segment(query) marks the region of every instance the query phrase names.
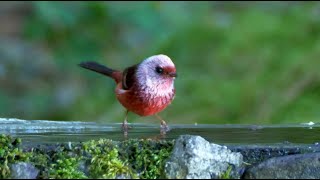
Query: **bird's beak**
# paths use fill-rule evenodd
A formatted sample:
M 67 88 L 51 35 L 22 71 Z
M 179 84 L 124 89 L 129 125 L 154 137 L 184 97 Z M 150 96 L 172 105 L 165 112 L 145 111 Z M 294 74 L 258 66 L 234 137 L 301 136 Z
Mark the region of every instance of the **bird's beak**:
M 177 77 L 177 73 L 175 72 L 171 72 L 167 74 L 171 77 Z

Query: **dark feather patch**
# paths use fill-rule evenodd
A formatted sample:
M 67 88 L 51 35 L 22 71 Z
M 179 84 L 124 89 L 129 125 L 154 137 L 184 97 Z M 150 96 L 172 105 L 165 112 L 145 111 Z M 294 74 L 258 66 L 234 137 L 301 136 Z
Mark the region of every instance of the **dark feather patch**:
M 123 89 L 127 90 L 131 88 L 134 84 L 136 80 L 134 79 L 136 78 L 135 75 L 137 67 L 137 65 L 133 65 L 133 66 L 126 68 L 123 72 L 123 76 L 122 83 Z

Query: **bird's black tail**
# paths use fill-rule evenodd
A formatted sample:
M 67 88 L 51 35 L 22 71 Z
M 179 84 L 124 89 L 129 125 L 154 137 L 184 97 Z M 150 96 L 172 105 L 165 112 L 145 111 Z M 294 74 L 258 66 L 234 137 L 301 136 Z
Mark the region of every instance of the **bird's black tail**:
M 78 65 L 82 67 L 83 67 L 83 68 L 91 70 L 96 72 L 107 76 L 112 77 L 112 73 L 116 71 L 116 70 L 111 69 L 103 65 L 99 64 L 95 62 L 83 62 Z

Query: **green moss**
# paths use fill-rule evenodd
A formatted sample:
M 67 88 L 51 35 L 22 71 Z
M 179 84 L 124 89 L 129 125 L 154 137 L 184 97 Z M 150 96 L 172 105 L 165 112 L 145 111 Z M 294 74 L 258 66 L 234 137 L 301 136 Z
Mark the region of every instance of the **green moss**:
M 101 139 L 97 141 L 94 141 L 94 140 L 84 143 L 83 148 L 87 154 L 88 153 L 89 153 L 89 157 L 91 157 L 91 163 L 89 167 L 89 170 L 91 177 L 96 178 L 115 178 L 118 176 L 122 175 L 127 177 L 136 178 L 137 176 L 129 165 L 126 160 L 121 160 L 119 156 L 119 153 L 117 149 L 118 147 L 113 141 L 105 139 Z
M 127 159 L 134 169 L 140 174 L 140 178 L 145 179 L 153 179 L 164 178 L 163 173 L 165 161 L 169 156 L 172 150 L 173 146 L 173 141 L 164 141 L 144 140 L 140 140 L 134 139 L 136 140 L 130 140 L 122 142 L 121 147 L 122 152 L 121 153 L 124 159 Z
M 99 178 L 99 177 L 111 179 L 115 178 L 118 176 L 123 175 L 126 177 L 133 177 L 131 176 L 138 177 L 133 172 L 126 161 L 119 160 L 118 151 L 117 149 L 113 149 L 108 152 L 109 153 L 96 155 L 92 158 L 90 168 L 89 167 L 90 173 L 95 178 Z
M 114 178 L 120 175 L 122 175 L 133 178 L 154 179 L 161 178 L 163 174 L 164 164 L 166 159 L 168 158 L 173 147 L 173 141 L 165 141 L 143 140 L 133 139 L 121 142 L 116 142 L 109 140 L 101 139 L 97 141 L 90 141 L 83 144 L 83 149 L 92 156 L 90 167 L 90 173 L 92 177 L 96 178 L 100 177 L 105 178 Z
M 30 152 L 32 153 L 32 157 L 30 158 L 30 162 L 37 168 L 40 170 L 38 178 L 43 179 L 83 179 L 88 177 L 80 170 L 79 165 L 82 158 L 79 154 L 76 149 L 71 149 L 67 148 L 65 144 L 60 144 L 52 146 L 54 145 L 41 146 L 36 148 L 32 148 Z
M 22 151 L 19 147 L 21 143 L 21 139 L 19 138 L 17 138 L 13 140 L 10 136 L 4 135 L 0 135 L 0 179 L 2 179 L 10 177 L 10 171 L 9 164 L 19 162 L 24 162 L 29 161 L 29 157 L 32 155 L 30 153 L 26 153 Z
M 86 179 L 87 177 L 83 172 L 79 171 L 79 159 L 77 158 L 70 158 L 66 159 L 58 159 L 56 163 L 50 165 L 52 166 L 49 169 L 49 178 L 54 179 Z
M 232 167 L 230 164 L 227 169 L 224 173 L 220 175 L 219 179 L 231 179 L 231 175 Z
M 50 157 L 46 153 L 35 151 L 32 150 L 32 156 L 30 158 L 30 162 L 32 162 L 35 167 L 40 170 L 40 172 L 38 176 L 38 178 L 45 179 L 49 177 L 47 168 L 49 164 Z
M 119 142 L 106 139 L 93 140 L 82 143 L 75 143 L 70 146 L 66 144 L 47 145 L 43 145 L 31 148 L 22 149 L 19 145 L 22 141 L 18 138 L 14 140 L 9 136 L 2 135 L 0 138 L 0 178 L 10 178 L 10 172 L 9 164 L 22 161 L 32 163 L 40 171 L 37 177 L 39 179 L 74 179 L 97 178 L 116 178 L 120 176 L 123 178 L 129 178 L 154 179 L 163 178 L 163 172 L 165 160 L 169 157 L 173 147 L 173 141 L 140 140 L 136 139 Z

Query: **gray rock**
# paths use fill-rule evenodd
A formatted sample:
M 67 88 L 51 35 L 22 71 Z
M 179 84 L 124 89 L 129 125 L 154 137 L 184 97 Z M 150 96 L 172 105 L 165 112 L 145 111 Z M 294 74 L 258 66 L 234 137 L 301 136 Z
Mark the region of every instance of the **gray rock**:
M 242 155 L 239 153 L 234 153 L 229 150 L 226 146 L 221 146 L 216 144 L 210 143 L 200 136 L 182 135 L 176 140 L 173 151 L 171 156 L 165 165 L 165 174 L 167 178 L 172 179 L 204 179 L 219 178 L 226 172 L 229 167 L 232 167 L 232 171 L 237 171 L 242 164 Z M 230 172 L 233 176 L 233 178 L 240 178 L 240 175 L 238 173 Z
M 22 163 L 17 163 L 10 165 L 11 174 L 11 178 L 14 179 L 36 179 L 37 175 L 38 177 L 39 170 L 32 165 L 33 164 L 28 163 L 20 162 Z
M 88 164 L 83 160 L 82 159 L 79 163 L 79 171 L 83 172 L 87 177 L 90 175 L 89 168 Z
M 115 179 L 131 179 L 133 178 L 129 175 L 123 174 L 119 175 L 117 175 Z
M 320 153 L 308 153 L 306 154 L 290 155 L 281 157 L 277 157 L 271 158 L 257 165 L 250 168 L 245 172 L 244 177 L 246 179 L 320 179 Z

